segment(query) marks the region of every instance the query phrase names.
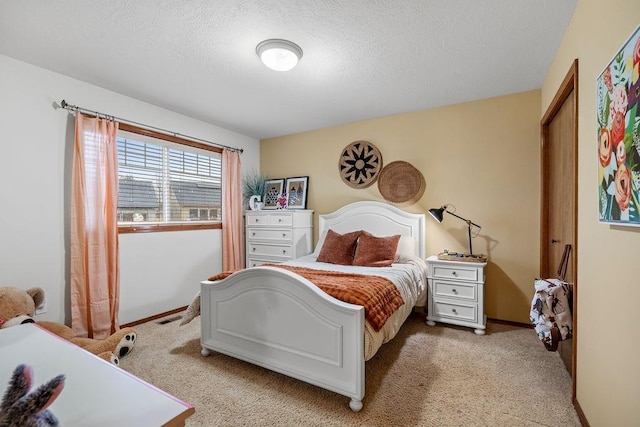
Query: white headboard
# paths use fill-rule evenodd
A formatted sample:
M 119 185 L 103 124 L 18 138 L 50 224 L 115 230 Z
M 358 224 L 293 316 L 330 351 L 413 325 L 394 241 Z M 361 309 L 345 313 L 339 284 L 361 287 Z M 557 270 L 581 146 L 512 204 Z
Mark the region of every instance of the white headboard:
M 319 237 L 325 229 L 331 229 L 340 234 L 358 230 L 364 230 L 376 236 L 400 235 L 413 237 L 417 255 L 424 259 L 425 255 L 425 215 L 406 212 L 392 205 L 375 201 L 361 201 L 349 204 L 332 213 L 319 216 Z

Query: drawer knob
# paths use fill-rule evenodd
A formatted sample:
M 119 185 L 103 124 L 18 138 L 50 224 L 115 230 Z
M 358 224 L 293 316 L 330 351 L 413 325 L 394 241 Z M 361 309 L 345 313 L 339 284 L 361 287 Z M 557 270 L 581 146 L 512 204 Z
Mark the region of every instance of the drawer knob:
M 254 247 L 253 246 L 252 251 L 256 251 L 256 248 Z
M 286 249 L 283 249 L 282 253 L 283 251 L 283 254 L 286 254 Z
M 458 314 L 456 309 L 454 308 L 453 307 L 452 311 L 454 314 Z
M 259 219 L 257 218 L 254 220 L 257 222 L 259 222 Z
M 452 293 L 457 294 L 458 293 L 457 289 L 453 288 L 452 291 Z
M 282 219 L 280 218 L 279 217 L 278 222 L 282 222 Z
M 456 271 L 452 271 L 452 275 L 455 276 L 456 276 L 457 272 L 456 274 Z
M 256 233 L 254 232 L 253 231 L 252 236 L 256 236 Z
M 284 239 L 286 237 L 286 233 L 283 233 L 282 236 Z

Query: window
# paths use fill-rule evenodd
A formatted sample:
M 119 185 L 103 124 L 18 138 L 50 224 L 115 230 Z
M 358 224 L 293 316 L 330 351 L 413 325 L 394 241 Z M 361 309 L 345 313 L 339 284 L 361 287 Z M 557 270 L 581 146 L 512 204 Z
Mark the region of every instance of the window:
M 220 149 L 184 139 L 147 130 L 121 123 L 117 138 L 119 175 L 118 220 L 120 232 L 163 231 L 202 228 L 220 228 L 222 206 L 221 201 L 222 178 Z

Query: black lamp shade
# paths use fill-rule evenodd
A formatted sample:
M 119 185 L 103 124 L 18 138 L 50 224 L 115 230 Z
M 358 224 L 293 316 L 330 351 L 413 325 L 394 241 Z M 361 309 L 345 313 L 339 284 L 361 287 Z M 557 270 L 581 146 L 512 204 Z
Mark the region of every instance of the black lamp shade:
M 434 208 L 428 210 L 429 213 L 434 219 L 440 223 L 443 221 L 443 214 L 446 208 L 447 207 L 442 207 L 438 208 Z

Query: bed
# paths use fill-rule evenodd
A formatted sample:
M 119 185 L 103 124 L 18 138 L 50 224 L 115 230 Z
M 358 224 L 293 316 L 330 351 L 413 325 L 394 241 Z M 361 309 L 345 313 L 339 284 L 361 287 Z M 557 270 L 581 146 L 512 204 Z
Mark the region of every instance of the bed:
M 376 236 L 401 235 L 406 248 L 407 241 L 413 244 L 414 257 L 388 267 L 356 267 L 356 273 L 394 276 L 401 277 L 404 305 L 395 311 L 380 331 L 373 331 L 369 321 L 365 321 L 365 310 L 363 306 L 344 302 L 330 296 L 308 280 L 294 272 L 275 266 L 260 266 L 239 271 L 221 280 L 201 282 L 200 302 L 202 355 L 206 356 L 215 351 L 249 362 L 332 391 L 350 398 L 349 407 L 355 412 L 361 411 L 365 394 L 365 361 L 373 356 L 382 343 L 392 339 L 415 306 L 425 306 L 427 286 L 424 239 L 424 215 L 405 212 L 398 208 L 381 202 L 362 201 L 347 205 L 333 213 L 319 216 L 319 242 L 313 254 L 285 263 L 294 266 L 312 266 L 320 269 L 349 271 L 351 266 L 336 265 L 316 262 L 322 241 L 328 230 L 342 234 L 358 230 L 364 230 Z

